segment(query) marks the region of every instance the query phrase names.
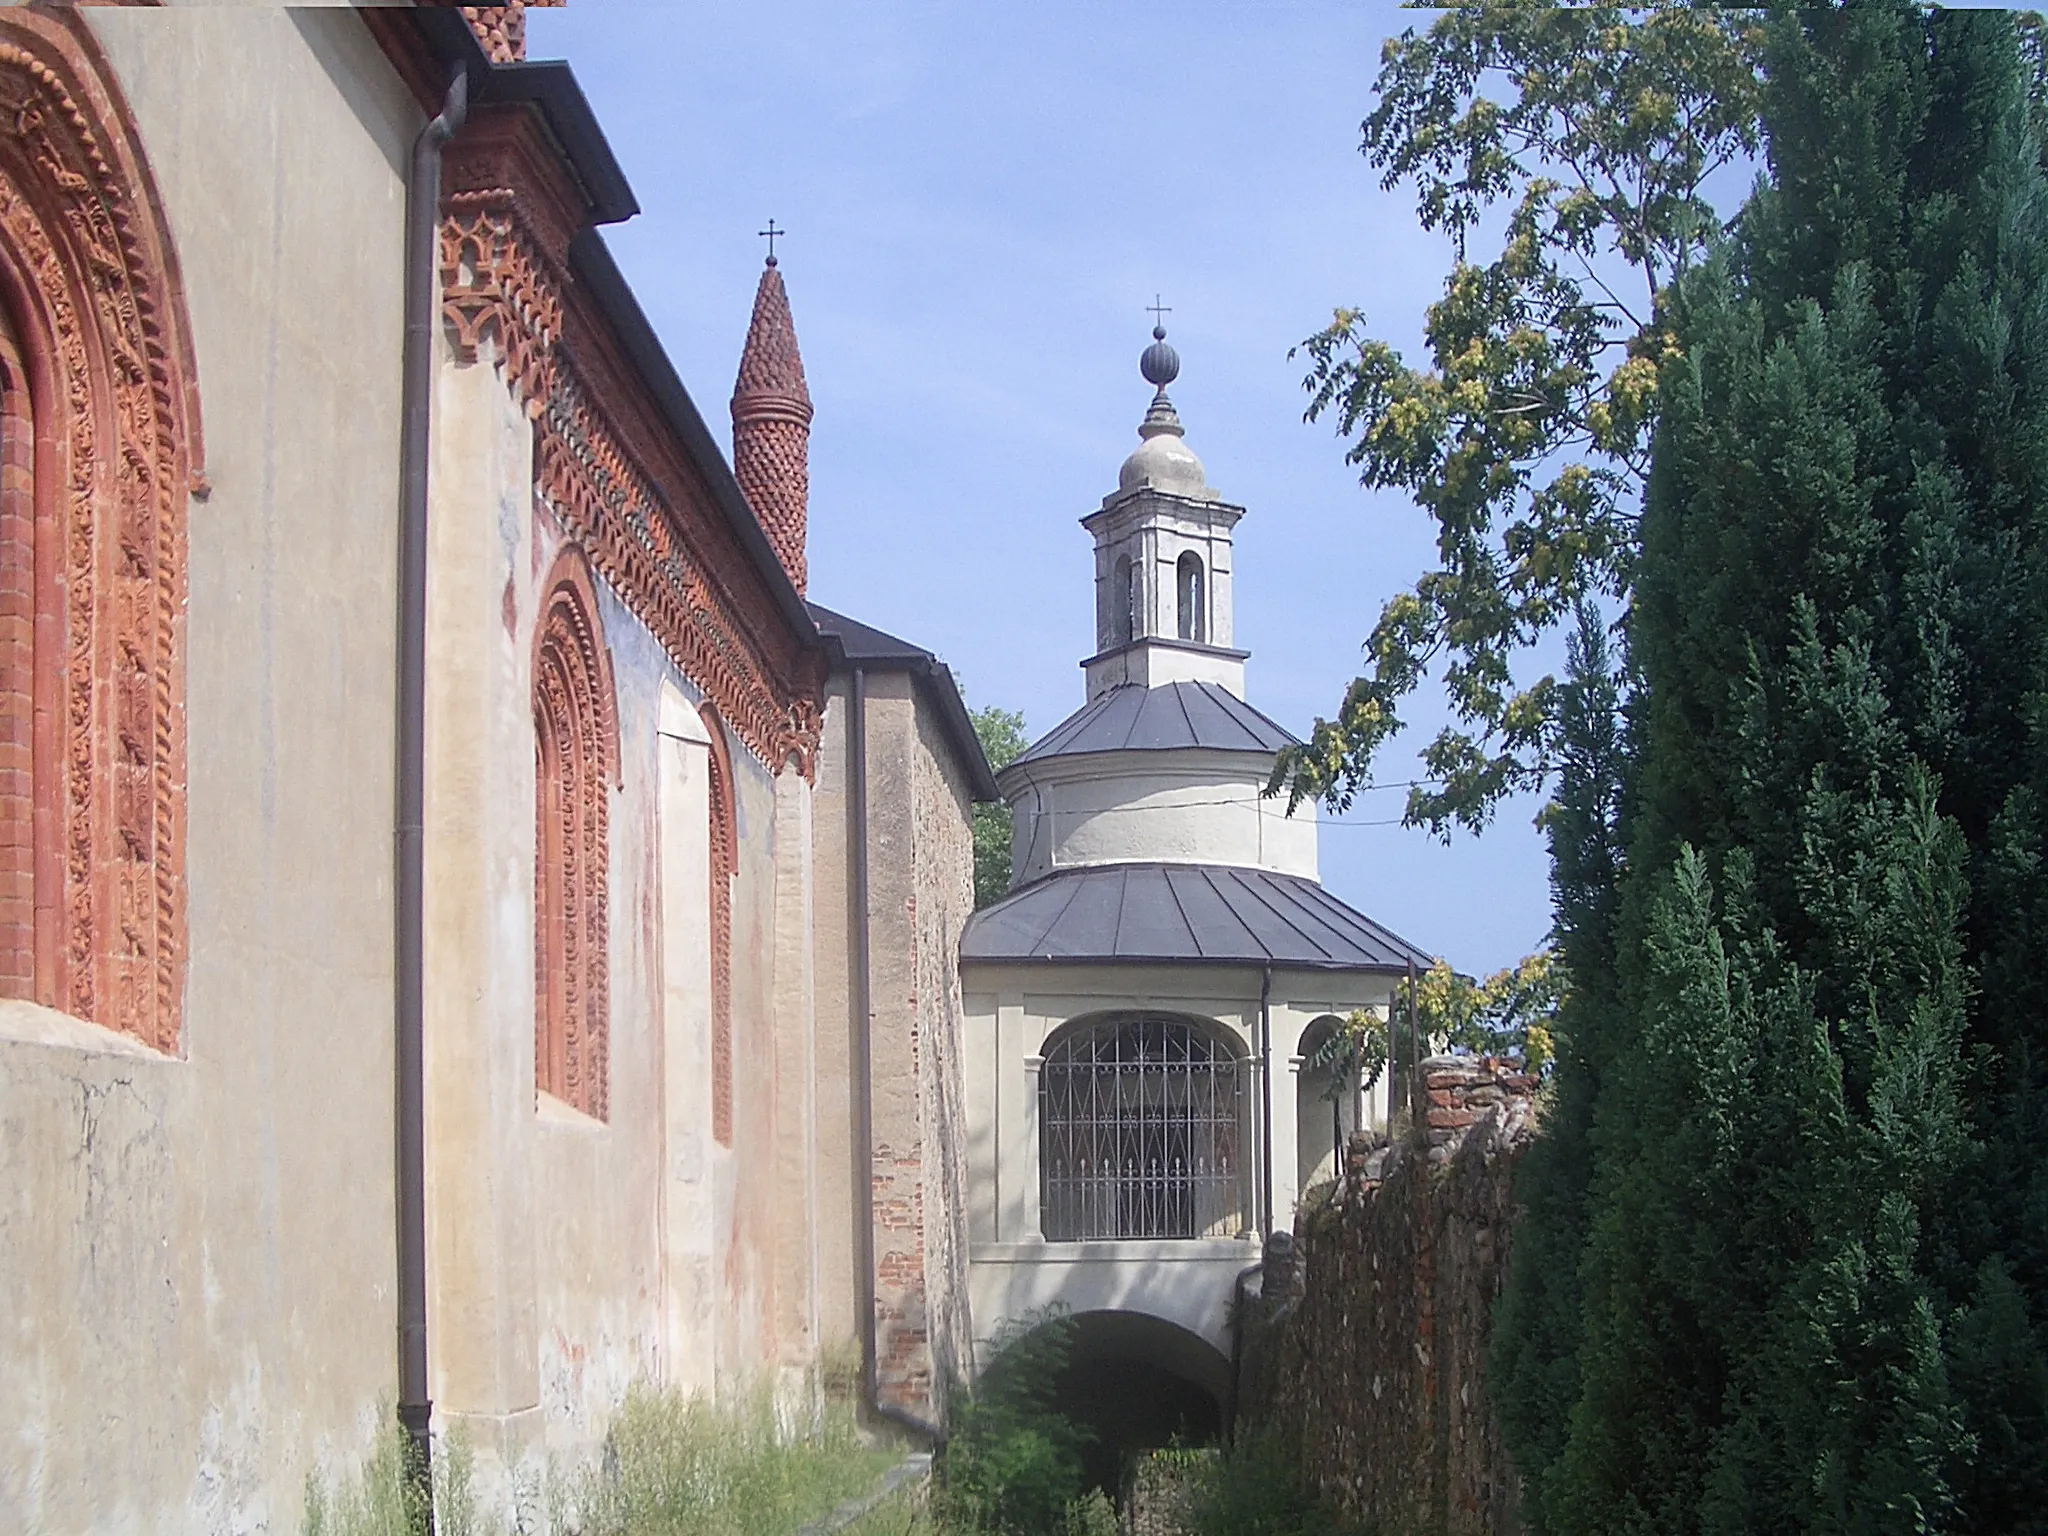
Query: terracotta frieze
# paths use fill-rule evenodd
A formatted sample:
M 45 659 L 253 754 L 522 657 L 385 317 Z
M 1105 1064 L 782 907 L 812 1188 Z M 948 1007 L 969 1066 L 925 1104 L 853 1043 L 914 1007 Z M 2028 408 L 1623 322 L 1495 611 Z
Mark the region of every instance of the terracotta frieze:
M 713 703 L 741 741 L 774 772 L 792 761 L 807 778 L 815 772 L 824 665 L 822 655 L 791 630 L 741 544 L 648 402 L 636 372 L 623 364 L 603 316 L 580 296 L 567 271 L 573 190 L 530 110 L 492 109 L 452 145 L 440 245 L 444 321 L 456 356 L 473 362 L 487 338 L 536 431 L 535 493 L 683 672 Z
M 196 382 L 174 253 L 132 120 L 86 26 L 63 12 L 0 10 L 0 296 L 11 305 L 18 346 L 37 360 L 46 383 L 29 405 L 36 444 L 25 474 L 34 503 L 35 581 L 33 656 L 27 659 L 37 716 L 52 722 L 34 741 L 35 834 L 29 881 L 9 881 L 7 901 L 32 900 L 36 958 L 32 987 L 11 989 L 171 1052 L 179 1047 L 185 960 L 184 642 L 187 498 L 203 491 Z

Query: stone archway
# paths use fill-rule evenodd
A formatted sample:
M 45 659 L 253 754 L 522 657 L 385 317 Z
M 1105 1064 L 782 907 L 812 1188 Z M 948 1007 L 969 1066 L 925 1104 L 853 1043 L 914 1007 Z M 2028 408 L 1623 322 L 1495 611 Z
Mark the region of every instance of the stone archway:
M 1198 1445 L 1219 1441 L 1230 1391 L 1231 1362 L 1213 1343 L 1164 1318 L 1137 1311 L 1099 1310 L 1068 1314 L 1072 1343 L 1053 1393 L 1053 1407 L 1094 1434 L 1086 1459 L 1091 1480 L 1115 1494 L 1129 1457 L 1173 1444 Z

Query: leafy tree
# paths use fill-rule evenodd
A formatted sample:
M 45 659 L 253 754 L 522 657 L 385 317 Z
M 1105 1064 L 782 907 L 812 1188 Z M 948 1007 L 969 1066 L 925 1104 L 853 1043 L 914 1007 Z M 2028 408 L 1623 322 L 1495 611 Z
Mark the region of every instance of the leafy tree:
M 1920 11 L 1903 3 L 1783 12 L 1768 27 L 1764 113 L 1770 171 L 1725 250 L 1676 285 L 1627 636 L 1637 685 L 1625 715 L 1582 625 L 1560 714 L 1564 788 L 1551 818 L 1561 950 L 1575 986 L 1559 1016 L 1558 1103 L 1531 1165 L 1496 1363 L 1506 1434 L 1529 1483 L 1534 1522 L 1550 1532 L 2048 1530 L 2048 1185 L 2041 1041 L 2048 890 L 2040 863 L 2048 621 L 2048 203 L 2019 33 L 2008 16 Z
M 1656 410 L 1658 370 L 1671 345 L 1661 297 L 1719 230 L 1704 191 L 1709 177 L 1755 152 L 1760 29 L 1754 12 L 1708 7 L 1538 6 L 1515 0 L 1460 6 L 1386 44 L 1361 147 L 1388 186 L 1413 185 L 1423 226 L 1450 236 L 1454 265 L 1426 320 L 1427 364 L 1414 367 L 1347 308 L 1307 343 L 1311 418 L 1332 417 L 1366 486 L 1407 489 L 1437 524 L 1439 566 L 1385 606 L 1366 644 L 1369 670 L 1351 684 L 1336 715 L 1277 764 L 1272 787 L 1342 807 L 1370 777 L 1374 753 L 1403 726 L 1402 702 L 1439 668 L 1455 718 L 1422 754 L 1429 780 L 1410 789 L 1408 821 L 1437 829 L 1483 826 L 1501 796 L 1542 785 L 1558 760 L 1562 705 L 1553 679 L 1518 684 L 1515 661 L 1587 600 L 1624 597 L 1632 580 L 1638 502 Z M 1499 225 L 1500 251 L 1490 262 L 1471 259 L 1473 242 Z
M 1457 973 L 1442 959 L 1417 976 L 1414 987 L 1416 1022 L 1428 1048 L 1512 1055 L 1523 1059 L 1531 1070 L 1540 1070 L 1554 1054 L 1550 1025 L 1560 1003 L 1562 974 L 1550 951 L 1538 951 L 1478 982 Z M 1408 982 L 1396 985 L 1393 1004 L 1394 1018 L 1405 1019 L 1408 1007 Z
M 972 825 L 975 868 L 975 906 L 980 909 L 1002 899 L 1009 889 L 1011 880 L 1012 810 L 1006 802 L 976 805 Z M 992 770 L 999 772 L 1020 755 L 1027 745 L 1023 714 L 988 706 L 970 712 L 975 731 Z

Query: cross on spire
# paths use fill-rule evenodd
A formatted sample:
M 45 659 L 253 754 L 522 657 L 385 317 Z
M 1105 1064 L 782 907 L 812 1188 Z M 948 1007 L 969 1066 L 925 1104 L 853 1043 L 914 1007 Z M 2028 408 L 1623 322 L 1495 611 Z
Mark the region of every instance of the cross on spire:
M 786 234 L 787 230 L 776 227 L 775 221 L 771 218 L 767 223 L 767 227 L 757 233 L 768 240 L 767 266 L 775 266 L 777 262 L 775 251 L 775 239 Z
M 1160 301 L 1160 296 L 1155 292 L 1155 304 L 1146 308 L 1155 315 L 1155 330 L 1163 335 L 1163 314 L 1171 312 L 1171 307 L 1163 305 Z

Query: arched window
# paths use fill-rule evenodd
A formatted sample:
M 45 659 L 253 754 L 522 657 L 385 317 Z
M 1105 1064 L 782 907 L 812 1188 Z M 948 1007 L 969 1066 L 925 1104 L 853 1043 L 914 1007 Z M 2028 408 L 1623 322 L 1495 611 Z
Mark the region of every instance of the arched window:
M 601 1121 L 608 1115 L 608 811 L 618 760 L 612 687 L 594 590 L 583 553 L 573 545 L 564 548 L 549 577 L 537 624 L 533 684 L 536 747 L 535 990 L 535 1088 Z
M 195 368 L 170 236 L 122 96 L 87 26 L 73 15 L 0 9 L 0 91 L 9 130 L 0 139 L 0 696 L 0 995 L 33 1001 L 124 1033 L 167 1053 L 179 1049 L 185 980 L 185 735 L 184 648 L 188 497 L 203 489 Z
M 1119 555 L 1114 563 L 1112 587 L 1111 645 L 1130 644 L 1136 632 L 1135 616 L 1136 594 L 1131 559 L 1126 555 Z
M 733 1138 L 734 1068 L 731 993 L 732 884 L 738 870 L 738 841 L 734 778 L 725 729 L 715 709 L 706 704 L 700 712 L 709 741 L 709 838 L 710 986 L 712 1002 L 711 1041 L 713 1132 L 718 1145 L 731 1146 Z
M 1236 1055 L 1212 1029 L 1173 1016 L 1118 1017 L 1072 1027 L 1044 1054 L 1039 1087 L 1043 1235 L 1052 1242 L 1098 1238 L 1183 1238 L 1236 1235 L 1241 1225 L 1240 1072 Z
M 1359 1073 L 1332 1043 L 1345 1028 L 1343 1022 L 1330 1014 L 1313 1021 L 1301 1037 L 1296 1081 L 1297 1189 L 1305 1192 L 1314 1185 L 1337 1176 L 1342 1166 L 1342 1149 L 1351 1132 L 1358 1129 Z
M 1181 554 L 1177 563 L 1178 637 L 1183 640 L 1201 642 L 1206 639 L 1204 579 L 1203 565 L 1200 556 L 1192 550 Z

